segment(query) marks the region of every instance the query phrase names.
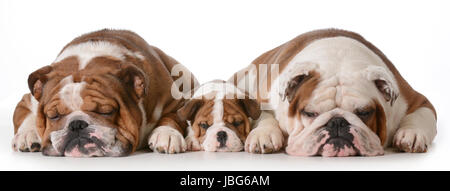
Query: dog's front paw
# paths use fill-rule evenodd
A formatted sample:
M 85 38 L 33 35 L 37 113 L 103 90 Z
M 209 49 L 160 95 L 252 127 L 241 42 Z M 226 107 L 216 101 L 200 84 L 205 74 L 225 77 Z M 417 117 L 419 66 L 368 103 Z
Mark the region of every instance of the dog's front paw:
M 198 139 L 192 136 L 187 136 L 185 139 L 185 141 L 187 145 L 187 150 L 190 151 L 201 151 L 202 149 L 200 142 Z
M 278 129 L 278 127 L 272 127 L 268 128 L 261 127 L 253 129 L 250 133 L 247 138 L 245 144 L 245 151 L 252 153 L 260 153 L 264 154 L 271 153 L 279 151 L 282 147 L 284 138 L 282 134 L 281 130 Z
M 418 130 L 413 128 L 403 128 L 398 130 L 394 137 L 393 142 L 393 146 L 397 148 L 401 151 L 413 153 L 417 153 L 426 152 L 428 147 L 427 141 L 426 139 L 426 135 L 422 133 Z
M 166 153 L 171 154 L 185 152 L 187 147 L 187 146 L 182 134 L 178 131 L 171 127 L 167 126 L 160 126 L 155 129 L 150 136 L 148 144 L 149 144 L 149 148 L 160 153 Z
M 29 152 L 39 152 L 41 149 L 41 141 L 39 135 L 38 135 L 36 130 L 32 128 L 25 128 L 23 129 L 19 129 L 19 130 L 15 135 L 12 141 L 12 147 L 14 151 Z

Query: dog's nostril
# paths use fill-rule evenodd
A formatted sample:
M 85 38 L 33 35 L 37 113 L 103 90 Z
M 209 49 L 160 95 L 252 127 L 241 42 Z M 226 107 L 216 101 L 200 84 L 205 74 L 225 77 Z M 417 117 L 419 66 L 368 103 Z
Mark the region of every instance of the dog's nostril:
M 346 119 L 342 117 L 332 117 L 334 118 L 330 119 L 326 125 L 328 127 L 345 127 L 350 125 Z
M 219 131 L 217 134 L 217 141 L 222 145 L 220 146 L 224 146 L 226 142 L 227 138 L 227 133 L 224 131 Z
M 86 121 L 82 120 L 75 120 L 71 122 L 70 121 L 69 128 L 72 131 L 77 131 L 81 130 L 85 128 L 89 125 Z
M 350 124 L 345 118 L 341 117 L 333 117 L 333 118 L 329 120 L 325 126 L 325 128 L 329 133 L 330 137 L 336 137 L 345 136 L 348 134 L 349 130 L 349 126 Z

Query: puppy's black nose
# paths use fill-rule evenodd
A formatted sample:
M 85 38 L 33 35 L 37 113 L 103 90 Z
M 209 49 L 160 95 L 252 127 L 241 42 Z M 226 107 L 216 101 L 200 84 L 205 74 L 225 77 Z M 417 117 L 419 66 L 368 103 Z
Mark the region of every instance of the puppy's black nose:
M 220 147 L 224 147 L 227 140 L 227 133 L 224 131 L 219 131 L 217 134 L 217 140 L 220 144 Z
M 85 128 L 89 125 L 86 121 L 82 120 L 75 120 L 71 122 L 70 121 L 69 128 L 72 131 L 77 131 L 81 130 Z
M 350 123 L 344 118 L 342 117 L 333 117 L 333 118 L 329 120 L 325 126 L 325 129 L 330 133 L 330 137 L 343 136 L 347 134 L 348 134 L 349 128 Z

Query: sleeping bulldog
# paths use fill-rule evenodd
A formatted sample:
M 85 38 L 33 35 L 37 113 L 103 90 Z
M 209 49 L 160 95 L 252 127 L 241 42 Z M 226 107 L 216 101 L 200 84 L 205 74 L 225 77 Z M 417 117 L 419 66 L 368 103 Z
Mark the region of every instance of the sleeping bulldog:
M 221 152 L 237 152 L 243 150 L 245 141 L 251 129 L 251 125 L 252 119 L 258 119 L 260 115 L 260 111 L 259 104 L 254 100 L 250 99 L 247 93 L 238 89 L 232 84 L 224 81 L 216 80 L 204 84 L 195 90 L 191 99 L 177 112 L 180 119 L 189 121 L 186 139 L 187 149 L 193 151 L 200 151 L 198 150 Z
M 12 144 L 14 150 L 27 151 L 42 151 L 44 155 L 59 156 L 87 157 L 94 156 L 123 156 L 131 153 L 140 148 L 149 147 L 154 150 L 165 153 L 177 153 L 186 151 L 186 145 L 184 141 L 184 129 L 188 124 L 179 121 L 175 113 L 184 103 L 183 99 L 174 99 L 172 87 L 176 81 L 194 86 L 197 82 L 190 72 L 176 61 L 157 48 L 149 45 L 143 39 L 133 32 L 121 30 L 109 30 L 105 29 L 80 36 L 65 46 L 53 63 L 38 70 L 29 75 L 28 82 L 31 93 L 24 96 L 17 106 L 14 113 L 14 137 Z M 171 76 L 170 71 L 176 67 L 184 72 L 184 78 Z M 192 90 L 180 88 L 178 94 L 183 94 Z
M 282 146 L 279 140 L 286 140 L 286 152 L 291 155 L 308 156 L 351 156 L 355 155 L 370 156 L 383 155 L 385 147 L 393 146 L 404 152 L 427 152 L 436 134 L 436 111 L 427 98 L 413 89 L 405 80 L 382 52 L 358 34 L 344 30 L 329 29 L 313 31 L 303 34 L 265 53 L 253 61 L 250 66 L 235 74 L 232 79 L 240 89 L 253 89 L 254 94 L 264 111 L 259 122 L 249 135 L 246 146 L 248 152 L 257 153 L 267 153 L 275 151 Z

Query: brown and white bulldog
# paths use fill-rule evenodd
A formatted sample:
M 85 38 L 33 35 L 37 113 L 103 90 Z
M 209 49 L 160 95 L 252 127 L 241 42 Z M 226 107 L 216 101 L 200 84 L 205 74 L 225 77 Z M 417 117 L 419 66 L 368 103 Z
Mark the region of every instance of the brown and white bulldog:
M 187 101 L 184 107 L 177 111 L 181 120 L 188 120 L 189 125 L 187 131 L 186 141 L 188 150 L 195 151 L 203 150 L 217 152 L 237 152 L 243 150 L 245 141 L 251 129 L 251 125 L 252 119 L 258 119 L 261 111 L 259 105 L 255 100 L 251 100 L 246 92 L 240 90 L 232 84 L 224 81 L 216 80 L 204 84 L 194 91 L 191 100 Z
M 287 139 L 286 152 L 291 155 L 310 156 L 318 155 L 327 156 L 346 156 L 357 155 L 368 156 L 383 155 L 385 147 L 393 146 L 404 152 L 426 152 L 436 135 L 436 113 L 431 103 L 421 94 L 415 91 L 405 80 L 382 52 L 358 34 L 342 30 L 328 29 L 314 31 L 303 34 L 280 46 L 265 53 L 259 57 L 248 67 L 237 73 L 233 78 L 239 88 L 253 88 L 257 99 L 263 109 L 270 109 L 263 113 L 261 121 L 249 135 L 246 147 L 248 152 L 260 152 L 265 153 L 277 150 L 276 148 L 264 148 L 263 145 L 278 145 L 274 140 L 283 139 L 282 133 Z M 267 86 L 267 91 L 262 90 Z
M 184 103 L 183 99 L 174 99 L 172 95 L 173 91 L 173 83 L 177 81 L 188 83 L 193 87 L 198 81 L 191 75 L 186 79 L 171 76 L 170 71 L 176 67 L 185 74 L 191 73 L 176 61 L 157 48 L 149 45 L 139 36 L 133 32 L 122 30 L 109 30 L 105 29 L 83 35 L 75 39 L 63 48 L 53 63 L 38 70 L 29 75 L 28 83 L 32 94 L 26 94 L 17 106 L 14 115 L 15 135 L 13 141 L 13 149 L 23 151 L 42 151 L 44 155 L 84 157 L 91 156 L 124 156 L 140 148 L 148 146 L 154 150 L 167 153 L 176 153 L 186 151 L 186 146 L 183 135 L 186 123 L 178 121 L 176 112 Z M 179 94 L 192 91 L 181 87 Z

